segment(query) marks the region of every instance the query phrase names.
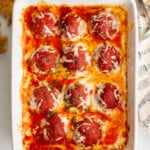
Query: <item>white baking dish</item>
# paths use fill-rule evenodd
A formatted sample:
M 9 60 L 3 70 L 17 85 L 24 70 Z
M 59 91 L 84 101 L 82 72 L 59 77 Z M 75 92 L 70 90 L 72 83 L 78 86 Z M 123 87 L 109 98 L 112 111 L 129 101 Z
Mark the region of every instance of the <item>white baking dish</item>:
M 122 6 L 127 10 L 128 14 L 129 37 L 128 42 L 128 56 L 129 54 L 128 63 L 128 123 L 130 128 L 129 135 L 129 139 L 126 150 L 137 150 L 136 144 L 137 138 L 137 113 L 136 94 L 137 84 L 136 86 L 137 76 L 137 50 L 136 52 L 137 46 L 137 36 L 138 38 L 137 31 L 137 23 L 136 16 L 137 16 L 135 3 L 134 0 L 91 0 L 74 0 L 76 1 L 70 0 L 47 0 L 47 3 L 60 5 L 61 4 L 68 4 L 72 5 L 83 4 L 87 5 L 100 4 L 118 4 Z M 21 150 L 22 148 L 21 126 L 22 111 L 21 108 L 20 91 L 20 87 L 22 75 L 22 68 L 21 63 L 22 59 L 21 40 L 21 24 L 20 20 L 22 13 L 22 8 L 24 8 L 32 4 L 36 4 L 41 0 L 17 0 L 15 3 L 13 11 L 13 15 L 12 42 L 12 125 L 13 145 L 13 149 L 16 150 Z M 133 27 L 131 30 L 131 26 Z M 134 28 L 133 26 L 134 23 Z

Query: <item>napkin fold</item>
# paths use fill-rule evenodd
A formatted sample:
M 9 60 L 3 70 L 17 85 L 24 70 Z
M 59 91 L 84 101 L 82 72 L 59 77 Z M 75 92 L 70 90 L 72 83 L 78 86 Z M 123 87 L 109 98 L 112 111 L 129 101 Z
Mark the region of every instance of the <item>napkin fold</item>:
M 139 120 L 140 124 L 150 132 L 150 29 L 146 32 L 148 26 L 150 26 L 150 24 L 148 24 L 148 21 L 143 11 L 139 5 L 138 6 L 138 20 L 139 38 L 139 44 L 138 55 L 139 59 L 138 78 L 138 96 L 137 94 L 138 102 L 138 106 Z M 144 1 L 148 12 L 150 17 L 150 0 L 146 0 Z

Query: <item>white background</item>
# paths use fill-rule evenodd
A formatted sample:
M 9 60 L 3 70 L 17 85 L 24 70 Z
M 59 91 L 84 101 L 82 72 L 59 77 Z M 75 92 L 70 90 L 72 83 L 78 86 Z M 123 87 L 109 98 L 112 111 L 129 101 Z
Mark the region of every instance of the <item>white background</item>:
M 0 150 L 12 150 L 11 131 L 11 43 L 11 28 L 7 26 L 6 22 L 4 21 L 2 17 L 0 17 L 0 21 L 2 24 L 1 29 L 0 29 L 3 33 L 8 35 L 8 47 L 6 53 L 0 55 Z M 148 135 L 147 131 L 146 131 L 142 128 L 139 125 L 138 134 L 138 150 L 150 150 L 150 134 Z

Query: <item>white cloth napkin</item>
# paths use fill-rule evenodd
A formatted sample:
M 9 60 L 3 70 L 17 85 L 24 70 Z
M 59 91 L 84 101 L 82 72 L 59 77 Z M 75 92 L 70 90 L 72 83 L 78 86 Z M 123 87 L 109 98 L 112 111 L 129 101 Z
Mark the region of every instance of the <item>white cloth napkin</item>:
M 139 26 L 138 25 L 139 31 L 139 36 L 140 40 L 138 52 L 139 56 L 139 60 L 138 77 L 139 78 L 138 85 L 138 104 L 139 120 L 142 126 L 148 130 L 150 134 L 150 30 L 144 34 L 145 31 L 148 25 L 148 23 L 146 17 L 145 17 L 143 12 L 140 8 L 139 10 L 138 20 Z M 150 0 L 147 0 L 145 4 L 147 5 L 147 10 L 148 10 L 150 16 L 150 8 L 148 5 L 149 3 L 150 5 Z

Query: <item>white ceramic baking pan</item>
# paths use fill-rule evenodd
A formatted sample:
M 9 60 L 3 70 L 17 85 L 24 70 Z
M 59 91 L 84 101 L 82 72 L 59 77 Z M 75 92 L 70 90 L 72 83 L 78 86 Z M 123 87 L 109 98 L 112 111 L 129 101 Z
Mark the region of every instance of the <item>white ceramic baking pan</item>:
M 128 122 L 130 129 L 129 134 L 129 138 L 126 150 L 137 150 L 136 144 L 137 138 L 137 116 L 136 91 L 137 87 L 136 83 L 137 79 L 137 46 L 138 40 L 137 42 L 138 37 L 137 32 L 138 34 L 137 27 L 137 15 L 135 1 L 133 0 L 80 0 L 47 0 L 47 3 L 52 4 L 58 4 L 56 5 L 65 4 L 75 5 L 82 4 L 86 5 L 103 4 L 114 4 L 123 6 L 128 13 L 128 19 L 129 33 L 128 38 L 129 36 L 128 43 L 128 56 L 129 54 L 128 63 Z M 21 67 L 22 56 L 21 51 L 22 53 L 21 46 L 21 24 L 20 20 L 22 11 L 22 9 L 28 6 L 33 4 L 37 4 L 40 0 L 16 0 L 13 11 L 13 17 L 12 38 L 12 122 L 13 150 L 22 150 L 22 146 L 21 125 L 21 121 L 22 115 L 20 95 L 20 87 L 22 75 L 22 65 Z

